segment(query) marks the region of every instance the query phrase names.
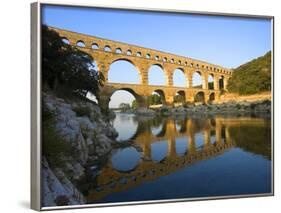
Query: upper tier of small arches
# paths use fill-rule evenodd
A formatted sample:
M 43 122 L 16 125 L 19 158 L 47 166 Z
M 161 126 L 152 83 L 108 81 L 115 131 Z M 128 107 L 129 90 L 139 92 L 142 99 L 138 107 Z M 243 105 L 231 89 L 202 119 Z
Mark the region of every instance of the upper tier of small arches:
M 161 62 L 166 63 L 176 64 L 185 67 L 193 67 L 199 69 L 203 69 L 225 74 L 231 74 L 231 71 L 221 67 L 210 64 L 199 62 L 195 60 L 189 59 L 183 57 L 157 51 L 141 47 L 137 47 L 132 45 L 125 44 L 118 42 L 109 41 L 100 39 L 95 39 L 91 37 L 91 42 L 88 38 L 86 43 L 83 39 L 68 39 L 67 37 L 63 37 L 62 39 L 64 43 L 79 47 L 84 48 L 90 49 L 94 51 L 101 51 L 108 52 L 114 54 L 119 54 L 133 57 L 144 58 L 148 60 L 153 60 Z

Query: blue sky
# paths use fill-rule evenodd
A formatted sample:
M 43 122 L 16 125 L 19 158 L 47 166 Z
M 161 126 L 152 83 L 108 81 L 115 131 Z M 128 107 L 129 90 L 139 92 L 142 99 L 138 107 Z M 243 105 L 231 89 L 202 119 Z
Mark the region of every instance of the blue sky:
M 271 49 L 271 21 L 268 19 L 262 19 L 230 17 L 165 13 L 160 13 L 141 11 L 110 10 L 87 8 L 56 6 L 45 6 L 43 10 L 43 23 L 52 26 L 78 32 L 133 44 L 198 59 L 230 68 L 234 68 L 252 59 L 262 55 Z M 118 82 L 124 80 L 123 75 L 128 76 L 128 79 L 138 82 L 138 77 L 133 67 L 120 63 L 111 67 L 109 79 Z M 148 75 L 152 84 L 157 84 L 161 83 L 163 77 L 157 73 L 157 68 L 153 68 L 153 72 Z M 128 102 L 132 99 L 121 93 L 112 106 L 117 104 L 121 101 Z M 175 85 L 184 85 L 185 81 L 180 78 L 180 73 L 174 76 Z M 199 78 L 195 77 L 194 81 L 199 83 Z M 120 70 L 125 74 L 120 76 Z

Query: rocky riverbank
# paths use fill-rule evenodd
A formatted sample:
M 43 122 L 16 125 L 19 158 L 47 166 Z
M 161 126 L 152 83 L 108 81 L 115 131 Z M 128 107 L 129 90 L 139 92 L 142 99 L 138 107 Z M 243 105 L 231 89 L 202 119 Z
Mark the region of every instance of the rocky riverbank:
M 179 115 L 184 114 L 188 115 L 193 114 L 191 115 L 198 114 L 247 114 L 251 113 L 264 114 L 270 116 L 271 114 L 271 100 L 262 100 L 260 101 L 255 101 L 249 102 L 245 101 L 241 102 L 237 102 L 233 101 L 225 103 L 213 104 L 207 104 L 189 105 L 177 107 L 171 107 L 163 106 L 157 109 L 147 109 L 143 108 L 139 109 L 129 109 L 124 113 L 131 113 L 139 115 L 147 116 L 162 115 L 166 116 L 175 115 Z
M 247 101 L 241 102 L 230 102 L 218 104 L 211 104 L 192 106 L 183 107 L 175 108 L 171 109 L 171 113 L 174 114 L 179 114 L 183 113 L 192 114 L 196 113 L 205 114 L 237 114 L 258 113 L 264 113 L 269 115 L 270 117 L 271 111 L 271 101 L 265 100 L 266 101 L 245 102 Z
M 85 174 L 85 168 L 87 163 L 96 161 L 109 153 L 112 149 L 115 143 L 115 138 L 119 135 L 113 127 L 101 113 L 99 107 L 95 104 L 85 100 L 65 100 L 50 94 L 43 94 L 44 110 L 53 116 L 52 122 L 49 126 L 55 130 L 50 132 L 49 128 L 44 127 L 44 118 L 43 121 L 43 147 L 42 170 L 42 205 L 47 206 L 84 204 L 85 200 L 81 192 L 75 185 Z M 57 153 L 55 157 L 53 153 Z

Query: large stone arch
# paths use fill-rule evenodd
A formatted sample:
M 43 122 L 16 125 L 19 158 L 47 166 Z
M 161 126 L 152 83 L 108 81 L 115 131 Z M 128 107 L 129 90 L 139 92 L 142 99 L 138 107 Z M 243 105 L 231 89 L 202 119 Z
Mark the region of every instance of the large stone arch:
M 186 102 L 186 94 L 185 90 L 177 90 L 175 95 L 174 98 L 174 103 L 181 103 L 183 106 Z
M 180 67 L 177 67 L 177 68 L 173 70 L 173 86 L 180 87 L 187 87 L 187 82 L 188 82 L 186 74 L 184 69 Z M 176 80 L 179 80 L 179 83 L 176 82 Z M 179 76 L 176 76 L 177 75 Z M 182 81 L 184 82 L 181 82 Z
M 143 97 L 137 93 L 131 88 L 123 87 L 125 88 L 120 88 L 115 90 L 111 93 L 110 97 L 117 91 L 122 91 L 120 90 L 126 91 L 133 95 L 135 99 L 137 102 L 138 106 L 140 106 L 140 107 L 144 105 L 145 104 L 146 106 L 146 103 L 144 103 Z
M 164 67 L 161 63 L 153 63 L 149 65 L 147 73 L 148 80 L 148 84 L 151 85 L 167 85 L 167 80 L 168 82 L 167 78 L 168 78 L 166 71 Z M 160 68 L 163 74 L 162 76 L 164 77 L 163 82 L 164 83 L 155 83 L 151 82 L 151 78 L 150 73 L 154 70 L 150 70 L 154 68 L 153 67 L 157 67 Z
M 194 101 L 197 102 L 202 102 L 200 103 L 205 104 L 205 95 L 204 91 L 199 91 L 195 94 L 194 99 Z
M 200 70 L 194 70 L 196 71 L 192 72 L 192 87 L 195 88 L 203 88 L 203 72 Z
M 138 71 L 140 74 L 140 70 L 137 65 L 134 61 L 134 60 L 129 59 L 131 58 L 126 57 L 122 57 L 122 55 L 119 56 L 121 57 L 116 57 L 111 61 L 111 65 L 112 64 L 119 61 L 125 61 L 131 63 L 134 67 L 135 65 L 135 67 Z
M 139 96 L 132 88 L 122 87 L 124 88 L 120 88 L 113 91 L 110 95 L 111 96 L 117 91 L 123 90 L 129 92 L 131 94 L 137 99 Z
M 159 89 L 155 89 L 157 90 L 153 90 L 152 94 L 154 92 L 158 94 L 160 96 L 162 104 L 165 105 L 166 105 L 166 95 L 164 91 L 165 90 Z
M 110 70 L 113 64 L 120 62 L 126 62 L 132 65 L 137 72 L 138 81 L 137 84 L 141 84 L 142 74 L 139 68 L 134 62 L 135 61 L 128 59 L 130 58 L 122 57 L 118 57 L 111 61 L 111 63 L 110 63 L 107 75 L 107 78 L 109 83 L 113 81 L 109 80 Z M 122 75 L 121 71 L 120 74 L 121 75 Z
M 147 107 L 147 103 L 145 97 L 144 97 L 140 95 L 131 88 L 123 87 L 116 89 L 114 87 L 110 86 L 105 86 L 101 91 L 98 99 L 98 103 L 103 113 L 106 114 L 109 112 L 109 103 L 113 94 L 118 91 L 126 91 L 130 93 L 135 99 L 137 101 L 138 107 Z

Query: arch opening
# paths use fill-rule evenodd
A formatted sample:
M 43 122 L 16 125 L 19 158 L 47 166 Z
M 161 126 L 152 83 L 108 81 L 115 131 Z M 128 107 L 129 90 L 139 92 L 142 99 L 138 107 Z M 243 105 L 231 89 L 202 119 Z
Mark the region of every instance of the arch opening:
M 127 50 L 127 55 L 130 56 L 132 55 L 132 51 L 131 50 Z
M 139 84 L 140 82 L 139 72 L 132 62 L 128 60 L 123 59 L 119 59 L 115 61 L 110 65 L 110 66 L 108 74 L 108 82 L 115 83 L 122 83 L 135 84 Z M 126 76 L 125 78 L 123 77 Z
M 104 51 L 109 52 L 111 52 L 111 47 L 108 45 L 107 44 L 104 48 Z
M 113 92 L 110 98 L 109 107 L 111 109 L 120 109 L 126 110 L 131 108 L 132 106 L 133 101 L 137 101 L 138 96 L 132 89 L 126 88 L 121 88 L 123 89 L 119 89 Z
M 186 87 L 186 77 L 183 70 L 178 68 L 174 70 L 173 75 L 173 85 L 177 87 Z
M 201 73 L 198 71 L 197 71 L 193 73 L 192 78 L 192 87 L 195 88 L 202 88 L 202 84 L 203 84 Z
M 85 43 L 81 40 L 80 40 L 78 41 L 77 41 L 76 45 L 79 47 L 85 47 Z
M 70 42 L 67 38 L 63 37 L 62 40 L 62 41 L 64 44 L 68 44 L 69 46 Z
M 122 53 L 122 49 L 120 48 L 116 48 L 115 53 L 120 54 Z
M 182 91 L 178 91 L 174 97 L 174 103 L 175 107 L 182 106 L 185 104 L 186 97 L 185 92 L 186 91 L 180 90 Z
M 99 49 L 99 45 L 97 43 L 93 43 L 91 47 L 92 47 L 92 49 L 98 50 Z
M 149 68 L 148 73 L 148 84 L 151 85 L 165 85 L 166 83 L 165 79 L 166 80 L 164 71 L 162 67 L 163 66 L 157 65 L 153 65 Z
M 155 90 L 148 98 L 148 104 L 150 108 L 158 108 L 162 106 L 164 103 L 165 105 L 165 95 L 163 91 L 161 90 Z
M 213 74 L 209 74 L 208 77 L 208 89 L 213 90 L 214 90 L 214 78 Z
M 219 90 L 223 90 L 224 88 L 224 76 L 220 76 L 219 79 Z
M 137 57 L 141 57 L 142 56 L 141 52 L 137 52 L 136 55 Z
M 205 102 L 205 96 L 204 92 L 200 91 L 202 92 L 198 92 L 195 96 L 194 99 L 195 103 L 200 103 L 204 104 Z

